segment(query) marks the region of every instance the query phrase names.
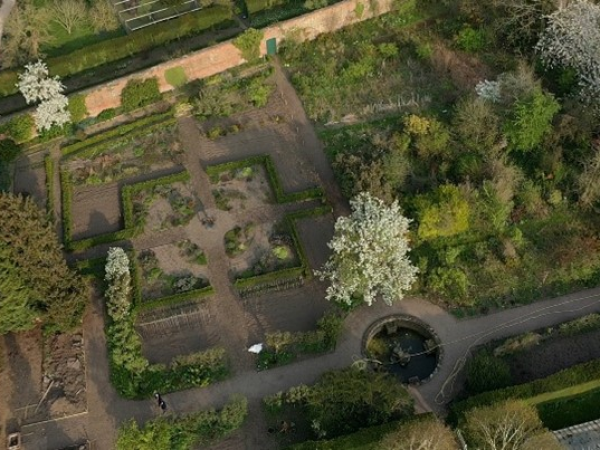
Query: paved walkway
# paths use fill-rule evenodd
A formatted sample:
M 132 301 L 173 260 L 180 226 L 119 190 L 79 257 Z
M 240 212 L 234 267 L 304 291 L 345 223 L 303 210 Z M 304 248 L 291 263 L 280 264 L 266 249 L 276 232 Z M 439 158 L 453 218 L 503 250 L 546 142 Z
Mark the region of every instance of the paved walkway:
M 302 383 L 312 383 L 325 371 L 347 367 L 360 357 L 362 336 L 369 325 L 379 318 L 391 314 L 411 314 L 427 322 L 437 331 L 445 351 L 440 370 L 430 382 L 411 390 L 416 397 L 419 410 L 443 411 L 443 403 L 451 399 L 452 385 L 447 386 L 446 397 L 440 398 L 439 392 L 449 380 L 457 362 L 466 356 L 470 348 L 490 340 L 549 326 L 593 312 L 600 312 L 600 287 L 473 319 L 459 320 L 440 308 L 424 300 L 408 298 L 390 307 L 380 303 L 354 311 L 346 320 L 343 333 L 336 349 L 333 353 L 263 372 L 247 371 L 239 373 L 229 380 L 203 388 L 168 394 L 171 409 L 182 414 L 211 406 L 217 407 L 226 403 L 231 394 L 242 393 L 254 406 L 265 396 Z M 30 441 L 26 448 L 56 448 L 78 439 L 85 437 L 96 442 L 99 449 L 112 449 L 116 426 L 131 417 L 144 421 L 156 415 L 152 401 L 130 401 L 119 398 L 110 384 L 105 343 L 103 339 L 93 341 L 88 339 L 85 346 L 88 358 L 88 395 L 97 396 L 102 402 L 90 403 L 87 415 L 41 425 L 34 425 L 24 429 L 25 438 L 36 430 L 46 435 L 43 440 Z M 100 299 L 96 300 L 85 320 L 86 334 L 102 335 L 103 321 Z

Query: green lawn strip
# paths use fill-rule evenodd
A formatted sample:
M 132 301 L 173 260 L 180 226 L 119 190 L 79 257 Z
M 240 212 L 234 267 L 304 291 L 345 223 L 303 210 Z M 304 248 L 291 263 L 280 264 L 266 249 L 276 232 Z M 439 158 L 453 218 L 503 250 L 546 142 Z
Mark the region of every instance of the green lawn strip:
M 558 372 L 550 376 L 527 383 L 476 395 L 453 404 L 450 410 L 449 421 L 456 424 L 461 420 L 466 412 L 472 408 L 493 405 L 511 399 L 521 399 L 527 401 L 534 398 L 538 402 L 548 401 L 552 399 L 558 399 L 562 396 L 569 396 L 592 389 L 600 386 L 600 359 L 577 365 Z M 561 393 L 555 395 L 555 391 Z
M 143 232 L 143 228 L 137 227 L 134 220 L 133 205 L 132 196 L 137 192 L 157 186 L 181 182 L 189 180 L 190 174 L 186 171 L 184 171 L 142 182 L 124 186 L 121 193 L 121 197 L 124 221 L 124 228 L 120 230 L 74 241 L 72 238 L 72 215 L 71 211 L 72 191 L 72 185 L 69 174 L 65 171 L 61 171 L 62 206 L 63 210 L 63 237 L 65 246 L 68 250 L 75 251 L 82 251 L 98 245 L 125 240 L 129 239 Z
M 575 396 L 600 388 L 600 378 L 592 381 L 556 391 L 544 393 L 527 399 L 526 402 L 533 405 L 537 405 L 543 403 L 555 401 L 561 399 Z
M 277 203 L 285 203 L 324 198 L 324 192 L 319 186 L 302 191 L 290 193 L 286 193 L 283 188 L 274 163 L 270 155 L 258 155 L 244 159 L 206 167 L 206 172 L 213 184 L 219 182 L 219 175 L 224 172 L 253 166 L 254 165 L 262 165 L 265 169 L 267 173 L 269 183 L 275 194 L 275 199 Z
M 161 307 L 168 306 L 189 300 L 193 300 L 207 297 L 215 293 L 215 289 L 210 285 L 205 287 L 184 292 L 163 297 L 151 300 L 141 301 L 143 302 L 135 304 L 135 311 L 145 311 Z
M 558 400 L 535 404 L 540 417 L 546 427 L 552 430 L 556 430 L 594 420 L 600 419 L 600 389 L 593 389 L 586 392 L 568 397 L 564 397 Z

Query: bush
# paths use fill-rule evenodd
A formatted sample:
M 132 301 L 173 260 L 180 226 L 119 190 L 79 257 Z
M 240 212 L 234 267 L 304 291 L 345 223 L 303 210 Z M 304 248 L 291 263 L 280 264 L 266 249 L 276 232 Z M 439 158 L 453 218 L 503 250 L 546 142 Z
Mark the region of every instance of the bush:
M 15 141 L 20 143 L 28 141 L 32 138 L 35 125 L 34 118 L 29 114 L 23 114 L 11 118 L 7 125 L 8 129 L 8 133 Z
M 234 39 L 233 43 L 240 51 L 244 59 L 248 62 L 254 61 L 260 57 L 260 44 L 262 41 L 264 36 L 264 32 L 253 28 L 248 28 L 245 32 Z
M 199 445 L 205 446 L 225 436 L 240 427 L 246 418 L 248 410 L 246 398 L 239 396 L 232 396 L 229 402 L 219 411 L 213 409 L 201 411 L 186 415 L 176 415 L 149 420 L 141 429 L 134 420 L 125 423 L 120 427 L 116 444 L 116 450 L 142 450 L 150 448 L 146 443 L 150 443 L 152 450 L 166 450 L 194 448 Z
M 133 79 L 129 81 L 121 93 L 121 103 L 124 111 L 131 111 L 143 107 L 160 100 L 161 96 L 158 84 L 158 80 L 155 76 L 144 80 L 137 79 Z
M 73 96 L 69 97 L 68 109 L 70 114 L 72 124 L 73 123 L 77 123 L 82 121 L 88 114 L 87 107 L 85 101 L 85 95 L 81 94 L 78 94 Z
M 21 146 L 14 141 L 10 139 L 4 139 L 0 141 L 0 165 L 7 165 L 13 162 L 21 152 Z
M 246 0 L 245 2 L 247 7 L 248 13 L 251 15 L 259 11 L 272 8 L 273 7 L 285 3 L 285 0 Z
M 97 119 L 99 121 L 104 121 L 109 120 L 115 117 L 116 115 L 116 109 L 114 108 L 109 108 L 102 111 L 98 114 Z
M 477 394 L 487 391 L 503 388 L 510 385 L 512 380 L 509 366 L 505 361 L 492 355 L 490 351 L 484 349 L 477 352 L 468 362 L 466 366 L 466 388 L 470 396 L 471 395 Z
M 462 50 L 469 52 L 476 52 L 481 50 L 485 48 L 487 44 L 487 38 L 484 30 L 480 29 L 477 30 L 467 26 L 461 29 L 455 39 L 457 46 Z
M 181 87 L 187 83 L 188 81 L 187 77 L 183 68 L 179 66 L 165 70 L 164 75 L 166 80 L 172 87 L 177 88 Z

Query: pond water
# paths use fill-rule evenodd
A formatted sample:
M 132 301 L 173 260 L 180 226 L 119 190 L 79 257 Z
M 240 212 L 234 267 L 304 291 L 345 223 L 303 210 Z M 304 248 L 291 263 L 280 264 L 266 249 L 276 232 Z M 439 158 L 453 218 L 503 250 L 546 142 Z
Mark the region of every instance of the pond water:
M 438 351 L 432 336 L 426 336 L 426 331 L 421 332 L 397 324 L 384 324 L 367 343 L 366 353 L 369 358 L 378 361 L 373 363 L 376 366 L 380 365 L 388 371 L 398 377 L 403 383 L 414 382 L 418 377 L 419 381 L 427 379 L 435 370 L 438 362 Z

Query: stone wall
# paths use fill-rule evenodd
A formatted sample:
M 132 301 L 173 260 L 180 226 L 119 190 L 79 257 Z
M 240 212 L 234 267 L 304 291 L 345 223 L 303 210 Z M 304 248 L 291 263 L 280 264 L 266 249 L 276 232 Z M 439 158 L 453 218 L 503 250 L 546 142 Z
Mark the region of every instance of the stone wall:
M 158 65 L 153 67 L 99 86 L 84 92 L 86 96 L 86 103 L 90 116 L 95 116 L 105 109 L 118 107 L 120 103 L 120 93 L 130 79 L 158 77 L 161 93 L 173 89 L 164 78 L 165 71 L 174 67 L 182 67 L 188 80 L 200 79 L 214 75 L 239 65 L 244 62 L 238 50 L 230 40 Z M 390 11 L 394 0 L 346 0 L 324 8 L 277 24 L 264 29 L 264 39 L 261 45 L 261 55 L 266 54 L 266 40 L 276 38 L 278 43 L 291 33 L 296 39 L 305 40 L 313 39 L 320 34 L 334 31 L 344 27 Z M 362 14 L 358 14 L 362 8 Z

